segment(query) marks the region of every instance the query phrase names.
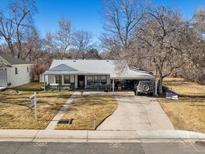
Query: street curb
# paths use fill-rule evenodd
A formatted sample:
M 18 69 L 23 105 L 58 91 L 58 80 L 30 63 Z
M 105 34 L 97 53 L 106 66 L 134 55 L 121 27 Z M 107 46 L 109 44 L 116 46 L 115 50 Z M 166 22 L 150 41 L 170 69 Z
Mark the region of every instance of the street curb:
M 0 142 L 10 141 L 29 142 L 170 142 L 168 141 L 177 142 L 182 142 L 187 141 L 185 142 L 205 141 L 205 134 L 187 131 L 162 131 L 164 130 L 158 131 L 85 131 L 53 130 L 0 130 Z

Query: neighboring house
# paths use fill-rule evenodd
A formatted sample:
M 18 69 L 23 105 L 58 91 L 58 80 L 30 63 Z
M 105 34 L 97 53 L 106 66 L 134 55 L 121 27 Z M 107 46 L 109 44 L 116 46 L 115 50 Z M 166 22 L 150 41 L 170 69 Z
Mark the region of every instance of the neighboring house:
M 114 89 L 114 88 L 121 89 L 133 89 L 134 85 L 140 80 L 154 80 L 154 76 L 144 71 L 136 70 L 131 70 L 125 62 L 121 62 L 112 60 L 53 60 L 53 61 L 49 69 L 43 74 L 45 83 L 50 85 L 54 85 L 71 86 L 75 89 L 104 89 L 109 86 L 110 87 Z
M 29 62 L 15 58 L 11 56 L 4 54 L 0 54 L 0 87 L 13 87 L 21 85 L 27 83 L 31 81 L 31 74 L 32 64 Z

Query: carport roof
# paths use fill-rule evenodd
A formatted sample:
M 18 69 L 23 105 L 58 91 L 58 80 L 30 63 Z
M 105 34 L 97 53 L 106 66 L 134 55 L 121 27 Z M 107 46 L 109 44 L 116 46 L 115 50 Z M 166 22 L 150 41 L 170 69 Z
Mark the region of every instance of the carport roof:
M 53 60 L 53 61 L 48 71 L 47 71 L 43 74 L 83 74 L 105 74 L 110 75 L 110 78 L 115 79 L 152 79 L 155 77 L 147 72 L 138 70 L 132 70 L 130 69 L 125 61 L 109 60 Z

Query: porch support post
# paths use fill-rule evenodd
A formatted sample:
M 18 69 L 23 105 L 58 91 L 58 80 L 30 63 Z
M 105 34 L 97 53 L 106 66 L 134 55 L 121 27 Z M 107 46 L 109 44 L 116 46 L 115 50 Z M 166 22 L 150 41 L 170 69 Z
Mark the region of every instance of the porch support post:
M 113 96 L 114 94 L 114 87 L 115 89 L 114 78 L 112 81 L 112 86 Z
M 155 96 L 158 96 L 158 91 L 157 93 L 158 85 L 158 81 L 159 80 L 155 79 L 155 94 L 154 92 Z
M 43 74 L 44 82 L 44 91 L 46 91 L 46 83 L 45 78 L 45 74 Z
M 61 78 L 62 78 L 61 83 L 61 89 L 63 89 L 64 81 L 64 75 L 62 73 Z
M 84 87 L 86 90 L 87 86 L 87 75 L 85 75 L 84 79 L 85 87 Z
M 78 87 L 78 75 L 75 75 L 75 89 L 79 88 Z

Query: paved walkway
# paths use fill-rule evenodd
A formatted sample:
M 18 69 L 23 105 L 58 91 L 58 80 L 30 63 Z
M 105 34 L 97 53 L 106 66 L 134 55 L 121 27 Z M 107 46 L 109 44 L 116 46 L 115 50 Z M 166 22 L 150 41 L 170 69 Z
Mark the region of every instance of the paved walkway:
M 66 102 L 61 108 L 56 115 L 49 124 L 46 129 L 47 130 L 54 130 L 58 122 L 62 117 L 64 113 L 68 110 L 69 106 L 73 101 L 77 94 L 78 95 L 81 93 L 77 91 L 73 93 L 71 97 L 69 97 L 69 98 Z
M 174 127 L 165 113 L 162 109 L 160 105 L 156 100 L 155 98 L 143 96 L 121 96 L 117 95 L 116 98 L 118 102 L 118 106 L 117 110 L 98 127 L 97 130 L 125 130 L 123 131 L 130 130 L 139 130 L 137 131 L 144 130 L 174 130 Z

